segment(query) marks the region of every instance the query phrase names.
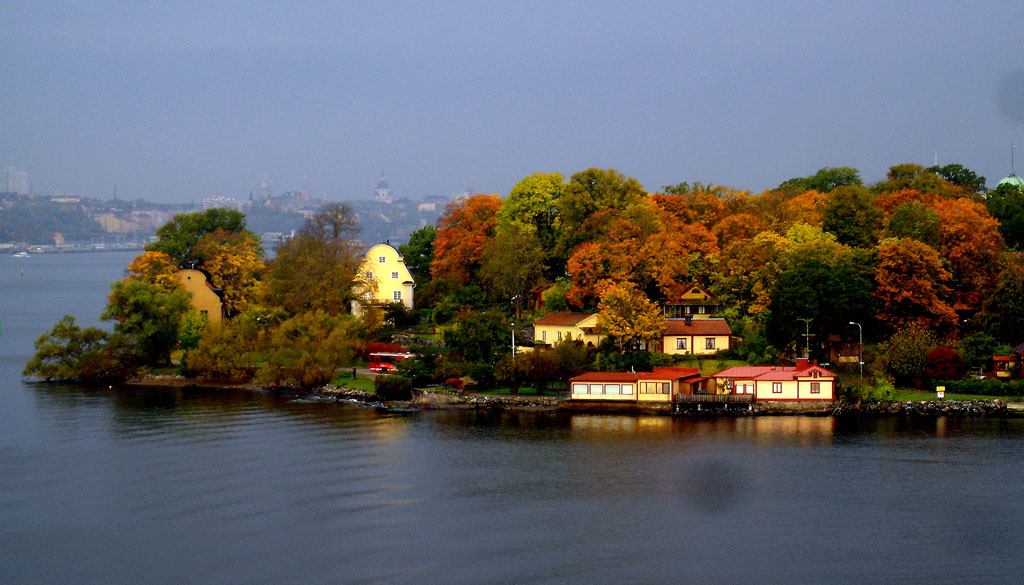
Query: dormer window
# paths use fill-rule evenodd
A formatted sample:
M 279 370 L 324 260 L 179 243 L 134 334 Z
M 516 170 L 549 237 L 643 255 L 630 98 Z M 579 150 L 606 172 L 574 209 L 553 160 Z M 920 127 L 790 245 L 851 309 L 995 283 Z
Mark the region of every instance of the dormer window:
M 382 264 L 386 263 L 387 262 L 387 258 L 384 256 L 379 256 L 378 258 L 378 262 Z

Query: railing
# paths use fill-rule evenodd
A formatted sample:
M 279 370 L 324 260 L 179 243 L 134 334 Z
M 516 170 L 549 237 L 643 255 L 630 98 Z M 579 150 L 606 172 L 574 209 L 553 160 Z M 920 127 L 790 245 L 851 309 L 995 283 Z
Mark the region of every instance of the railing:
M 746 404 L 754 402 L 754 394 L 678 394 L 674 396 L 674 402 L 678 403 L 699 404 Z

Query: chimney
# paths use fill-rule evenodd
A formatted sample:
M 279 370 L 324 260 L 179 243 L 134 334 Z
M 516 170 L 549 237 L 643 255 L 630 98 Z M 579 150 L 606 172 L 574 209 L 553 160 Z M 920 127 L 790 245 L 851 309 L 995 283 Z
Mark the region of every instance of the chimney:
M 809 363 L 807 358 L 797 358 L 796 363 L 796 370 L 799 371 L 805 370 L 809 367 Z

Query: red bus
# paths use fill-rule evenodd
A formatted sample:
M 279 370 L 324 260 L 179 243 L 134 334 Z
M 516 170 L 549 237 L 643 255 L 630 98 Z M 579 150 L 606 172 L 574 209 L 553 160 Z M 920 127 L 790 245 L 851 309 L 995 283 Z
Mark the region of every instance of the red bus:
M 404 352 L 376 352 L 369 355 L 369 368 L 372 372 L 383 373 L 387 373 L 396 371 L 396 363 L 402 360 L 414 358 L 415 354 Z

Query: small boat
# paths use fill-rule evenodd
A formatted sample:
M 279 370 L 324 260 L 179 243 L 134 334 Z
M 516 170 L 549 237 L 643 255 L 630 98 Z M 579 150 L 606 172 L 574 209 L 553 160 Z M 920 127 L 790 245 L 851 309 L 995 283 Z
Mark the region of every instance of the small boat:
M 18 258 L 27 258 L 31 256 L 25 251 L 21 251 L 12 255 L 13 257 Z

